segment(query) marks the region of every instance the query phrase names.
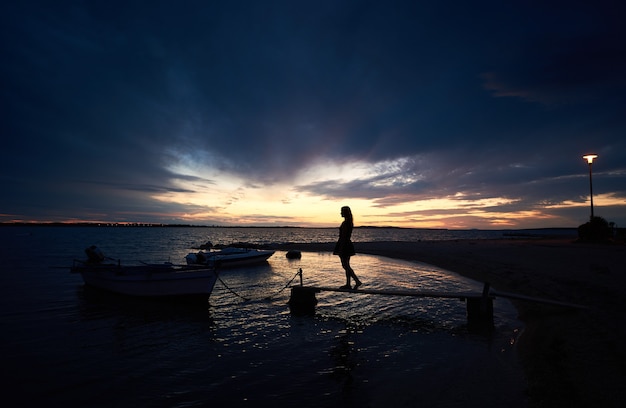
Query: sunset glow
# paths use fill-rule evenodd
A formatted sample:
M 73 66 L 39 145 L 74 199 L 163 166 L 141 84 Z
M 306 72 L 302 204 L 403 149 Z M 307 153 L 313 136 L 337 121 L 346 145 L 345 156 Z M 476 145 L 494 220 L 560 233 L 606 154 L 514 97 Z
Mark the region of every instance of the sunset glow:
M 626 225 L 626 98 L 623 28 L 619 13 L 609 12 L 599 5 L 570 4 L 566 14 L 561 7 L 491 2 L 480 10 L 466 2 L 352 2 L 340 0 L 323 5 L 313 2 L 249 2 L 242 8 L 231 2 L 182 2 L 156 7 L 150 2 L 112 12 L 90 2 L 50 6 L 43 2 L 7 2 L 3 23 L 3 142 L 1 168 L 0 222 L 70 222 L 329 227 L 340 223 L 340 206 L 352 206 L 356 225 L 464 229 L 576 227 L 589 219 L 591 165 L 593 169 L 593 213 L 617 225 Z

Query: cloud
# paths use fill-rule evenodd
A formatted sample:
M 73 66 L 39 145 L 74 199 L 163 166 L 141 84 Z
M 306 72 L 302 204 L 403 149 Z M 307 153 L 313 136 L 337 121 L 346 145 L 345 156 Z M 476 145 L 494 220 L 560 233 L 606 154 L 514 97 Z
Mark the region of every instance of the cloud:
M 0 202 L 4 212 L 38 214 L 51 207 L 56 212 L 129 213 L 166 214 L 206 213 L 245 200 L 244 189 L 262 190 L 274 186 L 293 187 L 295 192 L 333 199 L 362 199 L 391 210 L 402 202 L 459 197 L 475 200 L 502 198 L 531 209 L 585 195 L 585 169 L 578 157 L 588 149 L 598 153 L 598 187 L 624 197 L 625 71 L 624 29 L 616 12 L 600 1 L 592 7 L 568 3 L 565 8 L 553 3 L 530 6 L 514 3 L 490 2 L 483 5 L 400 2 L 273 2 L 239 4 L 235 2 L 134 4 L 66 4 L 50 6 L 43 2 L 3 4 L 0 33 L 5 64 L 0 65 L 3 145 L 0 154 L 0 172 L 7 193 Z M 220 204 L 165 203 L 164 197 L 197 197 L 217 190 L 227 198 Z M 234 180 L 230 192 L 222 184 Z M 284 204 L 298 201 L 283 197 Z
M 624 104 L 624 91 L 626 87 L 626 46 L 622 40 L 626 34 L 623 24 L 619 23 L 617 14 L 624 9 L 613 2 L 599 2 L 593 5 L 550 9 L 548 15 L 554 20 L 549 24 L 541 27 L 541 31 L 535 30 L 515 44 L 511 44 L 497 64 L 497 69 L 483 73 L 484 87 L 497 97 L 516 97 L 550 107 L 561 105 L 584 104 L 588 107 L 601 102 L 604 107 L 612 103 Z

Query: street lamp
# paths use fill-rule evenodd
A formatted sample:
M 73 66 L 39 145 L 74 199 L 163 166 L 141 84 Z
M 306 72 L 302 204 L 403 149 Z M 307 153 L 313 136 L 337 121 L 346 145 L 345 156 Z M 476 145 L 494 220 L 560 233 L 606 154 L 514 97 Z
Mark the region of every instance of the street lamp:
M 590 192 L 591 214 L 590 220 L 591 218 L 592 220 L 594 216 L 593 201 L 592 178 L 592 164 L 594 159 L 598 157 L 598 155 L 596 154 L 587 154 L 583 156 L 582 155 L 583 159 L 586 159 L 589 165 L 589 170 Z

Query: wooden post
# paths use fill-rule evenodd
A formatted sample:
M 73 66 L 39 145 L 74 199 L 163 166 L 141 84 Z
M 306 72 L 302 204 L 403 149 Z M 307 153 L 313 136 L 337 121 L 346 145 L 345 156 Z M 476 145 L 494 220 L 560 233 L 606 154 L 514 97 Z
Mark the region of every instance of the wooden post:
M 478 298 L 466 298 L 467 306 L 467 315 L 468 321 L 477 321 L 486 322 L 493 321 L 493 299 L 489 295 L 490 284 L 485 282 L 483 290 L 482 297 Z
M 315 294 L 318 291 L 313 288 L 308 288 L 300 286 L 293 286 L 291 289 L 291 296 L 288 303 L 291 313 L 297 315 L 313 315 L 315 312 L 315 308 L 317 301 Z

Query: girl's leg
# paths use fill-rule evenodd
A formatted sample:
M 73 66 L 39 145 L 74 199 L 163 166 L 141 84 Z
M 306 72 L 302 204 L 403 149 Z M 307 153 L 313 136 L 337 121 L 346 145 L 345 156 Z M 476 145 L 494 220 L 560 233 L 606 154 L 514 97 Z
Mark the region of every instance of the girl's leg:
M 350 279 L 351 277 L 354 273 L 351 267 L 350 266 L 350 257 L 348 256 L 340 256 L 341 264 L 345 272 L 346 278 L 346 285 L 350 287 Z
M 355 287 L 361 286 L 361 282 L 356 275 L 353 269 L 351 268 L 350 263 L 350 256 L 344 256 L 346 257 L 341 257 L 342 266 L 344 269 L 346 273 L 347 284 L 349 287 L 350 283 L 350 278 L 354 279 L 356 285 Z

